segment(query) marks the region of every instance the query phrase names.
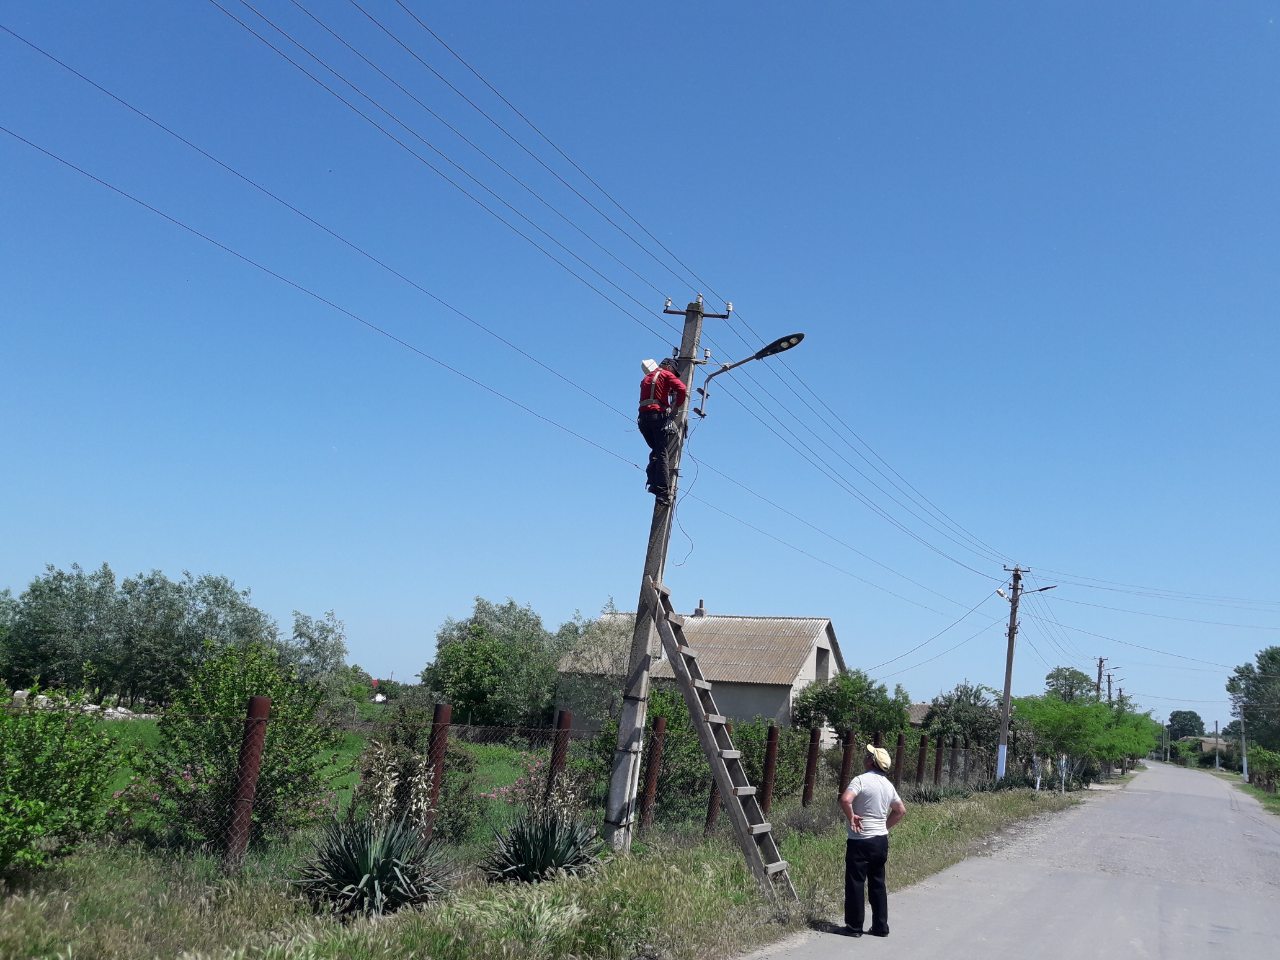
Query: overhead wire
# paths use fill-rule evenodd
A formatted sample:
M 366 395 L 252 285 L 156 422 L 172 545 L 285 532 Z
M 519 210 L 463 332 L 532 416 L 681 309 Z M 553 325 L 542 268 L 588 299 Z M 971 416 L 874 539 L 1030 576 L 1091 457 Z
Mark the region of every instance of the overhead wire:
M 22 43 L 222 169 L 340 242 L 345 246 L 397 278 L 453 314 L 469 323 L 558 379 L 624 419 L 631 420 L 629 415 L 546 363 L 493 329 L 425 287 L 365 248 L 319 220 L 254 179 L 187 138 L 152 115 L 108 89 L 33 42 L 0 22 L 0 30 Z
M 477 378 L 470 375 L 338 303 L 227 245 L 209 235 L 23 136 L 6 126 L 0 125 L 0 131 L 71 170 L 145 209 L 246 264 L 343 315 L 432 363 L 611 457 L 638 470 L 640 465 L 558 421 L 539 412 Z
M 542 245 L 485 203 L 429 160 L 274 44 L 250 25 L 225 8 L 219 0 L 208 0 L 208 2 L 364 120 L 468 198 L 622 313 L 656 337 L 666 339 L 646 321 L 636 316 Z M 452 165 L 458 166 L 445 154 L 388 110 L 383 107 L 268 19 L 258 14 L 266 22 L 371 103 Z M 473 180 L 507 207 L 581 262 L 629 299 L 634 299 L 620 287 L 476 178 L 464 170 L 464 174 Z M 679 330 L 667 320 L 660 321 L 675 331 Z M 241 0 L 250 10 L 255 8 Z
M 896 656 L 866 669 L 868 673 L 893 663 L 921 649 L 942 636 L 958 625 L 970 616 L 983 604 L 989 601 L 991 595 L 987 594 L 961 616 L 946 627 L 924 641 Z

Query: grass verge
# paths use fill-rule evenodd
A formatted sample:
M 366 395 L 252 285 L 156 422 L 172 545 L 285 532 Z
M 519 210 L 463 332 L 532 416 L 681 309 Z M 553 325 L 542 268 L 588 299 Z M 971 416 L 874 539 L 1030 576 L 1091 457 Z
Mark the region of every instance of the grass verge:
M 1269 793 L 1252 784 L 1241 781 L 1240 774 L 1226 771 L 1208 771 L 1217 777 L 1232 784 L 1241 791 L 1257 799 L 1268 812 L 1280 816 L 1280 794 Z
M 774 818 L 803 906 L 781 912 L 761 898 L 734 845 L 722 836 L 704 842 L 697 831 L 685 836 L 669 831 L 637 845 L 633 856 L 613 861 L 590 876 L 531 886 L 488 887 L 472 879 L 448 903 L 379 920 L 345 924 L 311 914 L 285 883 L 305 851 L 284 849 L 250 862 L 242 876 L 222 877 L 213 858 L 162 856 L 122 846 L 83 849 L 0 899 L 0 957 L 150 958 L 157 957 L 282 960 L 427 958 L 453 960 L 490 956 L 511 960 L 621 960 L 638 956 L 687 960 L 727 957 L 770 942 L 815 920 L 836 917 L 841 893 L 844 836 L 833 811 L 806 811 L 780 811 Z M 1020 819 L 1063 809 L 1076 801 L 1053 794 L 1009 791 L 934 804 L 916 804 L 892 838 L 890 885 L 902 888 L 963 858 L 974 841 Z

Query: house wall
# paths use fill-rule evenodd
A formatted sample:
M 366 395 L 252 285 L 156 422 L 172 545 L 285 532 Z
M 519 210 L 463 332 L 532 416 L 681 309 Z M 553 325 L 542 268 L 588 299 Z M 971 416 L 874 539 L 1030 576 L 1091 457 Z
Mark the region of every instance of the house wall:
M 791 721 L 791 688 L 780 685 L 746 684 L 717 682 L 713 684 L 712 694 L 718 709 L 727 717 L 740 722 L 748 722 L 759 716 L 776 721 L 781 726 L 789 726 Z

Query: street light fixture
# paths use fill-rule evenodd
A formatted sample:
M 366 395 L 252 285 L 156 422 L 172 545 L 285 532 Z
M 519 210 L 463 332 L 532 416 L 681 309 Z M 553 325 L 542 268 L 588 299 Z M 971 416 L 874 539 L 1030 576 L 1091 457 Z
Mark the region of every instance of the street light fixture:
M 702 405 L 693 411 L 700 417 L 705 417 L 705 406 L 709 393 L 710 381 L 716 377 L 751 361 L 764 359 L 784 352 L 798 345 L 805 337 L 805 333 L 794 333 L 779 338 L 745 359 L 721 366 L 720 369 L 709 375 L 703 385 L 697 391 L 702 397 Z

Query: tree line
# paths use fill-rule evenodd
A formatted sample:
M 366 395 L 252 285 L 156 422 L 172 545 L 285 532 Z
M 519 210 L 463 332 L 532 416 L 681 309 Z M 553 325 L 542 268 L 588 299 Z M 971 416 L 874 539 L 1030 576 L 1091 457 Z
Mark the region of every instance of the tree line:
M 0 591 L 0 678 L 12 689 L 38 684 L 50 688 L 86 691 L 95 698 L 115 697 L 125 705 L 167 705 L 206 659 L 226 647 L 257 645 L 274 651 L 290 672 L 339 696 L 371 680 L 358 666 L 347 666 L 345 628 L 331 610 L 317 618 L 295 610 L 291 631 L 287 633 L 226 576 L 184 574 L 177 581 L 156 570 L 120 580 L 107 563 L 89 572 L 74 563 L 67 571 L 50 565 L 16 597 L 8 590 Z

